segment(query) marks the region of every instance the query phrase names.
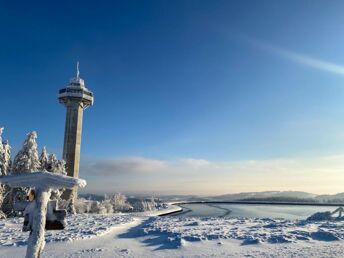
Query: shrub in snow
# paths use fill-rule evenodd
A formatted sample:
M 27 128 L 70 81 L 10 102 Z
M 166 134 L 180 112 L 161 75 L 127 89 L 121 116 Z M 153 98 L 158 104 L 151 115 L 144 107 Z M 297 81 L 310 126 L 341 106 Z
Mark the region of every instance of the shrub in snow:
M 134 211 L 138 212 L 149 211 L 150 211 L 162 208 L 163 206 L 160 202 L 156 202 L 154 198 L 152 197 L 148 199 L 144 199 L 132 198 L 129 200 L 129 202 L 132 206 Z
M 92 213 L 103 214 L 112 213 L 113 211 L 111 206 L 110 210 L 107 209 L 103 202 L 100 202 L 96 201 L 92 203 L 91 209 Z
M 74 206 L 76 211 L 76 213 L 89 213 L 104 214 L 108 214 L 113 213 L 113 206 L 107 201 L 101 201 L 103 202 L 89 200 L 81 199 L 76 199 L 75 202 Z
M 117 193 L 111 198 L 109 200 L 113 207 L 114 212 L 125 212 L 132 211 L 133 209 L 133 208 L 128 201 L 126 196 L 120 193 Z
M 75 204 L 74 204 L 76 212 L 77 213 L 87 213 L 108 214 L 120 212 L 128 212 L 133 210 L 133 207 L 127 202 L 127 198 L 125 195 L 121 194 L 115 194 L 114 196 L 110 197 L 106 197 L 106 199 L 102 201 L 87 200 L 82 198 L 78 199 L 75 200 Z
M 73 198 L 72 198 L 68 200 L 63 199 L 59 198 L 61 199 L 58 199 L 58 203 L 59 209 L 63 209 L 67 210 L 67 213 L 73 215 L 79 213 L 90 213 L 91 207 L 91 203 L 88 203 L 88 201 L 84 199 L 80 198 L 81 199 Z
M 80 199 L 76 199 L 74 205 L 75 209 L 77 213 L 88 213 L 89 211 L 89 205 L 85 199 L 81 198 Z M 63 200 L 62 202 L 59 202 L 59 206 L 60 204 L 62 208 L 65 204 L 66 206 L 66 201 Z
M 87 199 L 79 198 L 81 199 L 76 199 L 74 205 L 77 214 L 78 213 L 98 213 L 99 209 L 98 208 L 99 202 L 90 200 L 85 200 Z M 67 201 L 65 204 L 66 205 L 68 205 Z
M 111 200 L 105 200 L 100 203 L 101 208 L 100 210 L 102 211 L 101 214 L 107 214 L 114 213 L 114 207 L 112 203 L 111 204 Z

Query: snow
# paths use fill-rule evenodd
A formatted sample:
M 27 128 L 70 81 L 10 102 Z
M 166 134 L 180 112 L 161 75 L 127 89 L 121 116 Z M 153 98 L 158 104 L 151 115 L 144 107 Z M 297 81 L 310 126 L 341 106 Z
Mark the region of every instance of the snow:
M 336 211 L 330 212 L 331 211 L 322 212 L 318 212 L 314 214 L 308 218 L 306 219 L 309 221 L 316 221 L 333 220 L 344 220 L 344 218 L 342 215 L 344 208 L 342 207 L 340 207 L 335 210 Z M 338 213 L 338 216 L 336 217 L 333 216 L 337 213 Z
M 45 241 L 49 243 L 53 242 L 70 241 L 93 238 L 93 237 L 102 235 L 111 231 L 115 227 L 134 221 L 133 217 L 128 215 L 102 215 L 94 214 L 90 215 L 86 214 L 81 214 L 67 217 L 67 226 L 65 230 L 58 230 L 46 231 L 45 236 Z M 29 232 L 22 232 L 23 218 L 9 218 L 0 222 L 0 246 L 21 246 L 26 245 L 29 234 Z
M 33 188 L 37 187 L 38 184 L 40 188 L 53 189 L 57 189 L 66 187 L 71 188 L 75 186 L 84 187 L 86 186 L 86 181 L 82 179 L 69 177 L 61 174 L 57 174 L 48 172 L 35 172 L 27 173 L 23 172 L 19 175 L 9 175 L 11 176 L 0 177 L 0 183 L 7 184 L 13 187 L 29 187 Z
M 302 241 L 310 241 L 314 240 L 323 241 L 327 241 L 344 240 L 344 222 L 340 221 L 313 222 L 301 221 L 293 221 L 281 219 L 276 219 L 224 218 L 201 218 L 179 217 L 161 217 L 153 220 L 144 225 L 143 230 L 144 234 L 154 235 L 168 239 L 176 246 L 181 246 L 186 242 L 213 240 L 232 239 L 240 241 L 242 245 L 262 243 L 296 243 Z
M 167 207 L 163 209 L 159 209 L 147 211 L 141 212 L 131 213 L 134 214 L 135 216 L 142 217 L 148 217 L 161 216 L 167 214 L 176 213 L 174 212 L 182 211 L 182 209 L 181 207 L 170 204 L 167 204 Z
M 170 216 L 162 217 L 156 216 L 179 208 L 171 205 L 168 210 L 142 213 L 112 214 L 103 215 L 97 214 L 82 214 L 68 217 L 67 228 L 61 231 L 47 231 L 45 236 L 47 243 L 42 255 L 44 257 L 201 257 L 323 257 L 341 257 L 344 250 L 344 222 L 335 220 L 327 221 L 317 221 L 249 218 L 211 218 L 177 217 Z M 27 233 L 21 231 L 22 219 L 13 218 L 0 221 L 0 257 L 22 257 L 25 252 Z

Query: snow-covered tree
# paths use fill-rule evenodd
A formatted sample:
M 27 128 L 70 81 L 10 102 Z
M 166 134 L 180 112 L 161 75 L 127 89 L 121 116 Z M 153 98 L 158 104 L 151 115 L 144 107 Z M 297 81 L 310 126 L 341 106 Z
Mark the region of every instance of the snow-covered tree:
M 44 169 L 49 172 L 54 173 L 65 175 L 66 175 L 65 162 L 64 160 L 58 160 L 55 154 L 50 154 L 49 157 L 45 148 L 45 146 L 42 151 L 41 157 L 42 159 L 41 164 L 45 163 L 44 168 Z M 62 198 L 60 198 L 64 190 L 65 189 L 56 189 L 51 192 L 51 199 L 54 200 L 59 200 Z M 43 164 L 42 167 L 43 169 Z
M 9 174 L 11 165 L 11 155 L 10 157 L 11 152 L 11 148 L 8 142 L 9 141 L 3 141 L 2 138 L 3 128 L 0 128 L 0 175 L 5 175 Z M 0 185 L 0 218 L 5 217 L 5 213 L 3 212 L 5 209 L 6 203 L 8 203 L 9 199 L 8 192 L 9 194 L 10 189 L 9 187 L 4 185 Z
M 49 160 L 47 151 L 45 146 L 44 146 L 40 155 L 39 159 L 41 166 L 41 170 L 44 171 L 48 171 Z
M 111 197 L 106 196 L 104 200 L 103 201 L 87 200 L 82 198 L 78 199 L 75 200 L 75 209 L 77 213 L 89 213 L 106 214 L 110 214 L 116 212 L 128 212 L 133 210 L 133 207 L 128 203 L 127 198 L 125 195 L 121 194 L 116 194 Z M 62 206 L 60 207 L 64 208 L 67 206 Z
M 4 155 L 3 158 L 3 165 L 2 170 L 4 174 L 5 175 L 9 175 L 11 172 L 12 163 L 11 158 L 11 147 L 8 142 L 7 140 L 3 142 Z M 7 207 L 10 199 L 10 190 L 11 190 L 9 186 L 5 186 L 3 190 L 4 190 L 4 195 L 3 193 L 4 198 L 3 202 L 3 206 L 0 205 L 1 208 L 6 211 L 6 205 Z
M 150 200 L 150 204 L 152 209 L 155 209 L 157 204 L 156 203 L 154 196 L 151 196 Z
M 17 174 L 34 172 L 43 170 L 44 171 L 66 175 L 65 162 L 64 160 L 58 160 L 54 154 L 48 155 L 46 148 L 43 146 L 42 153 L 38 157 L 37 145 L 36 141 L 37 135 L 35 131 L 28 133 L 21 149 L 14 158 L 13 165 L 11 163 L 11 148 L 7 141 L 3 143 L 1 136 L 4 128 L 0 128 L 0 175 L 5 175 L 10 173 L 15 175 Z M 10 189 L 9 187 L 0 187 L 0 208 L 3 201 L 4 191 L 6 196 L 3 206 L 4 211 L 9 214 L 14 212 L 13 205 L 15 202 L 25 200 L 29 189 L 17 188 Z M 51 193 L 51 199 L 60 199 L 63 189 L 58 190 L 53 190 Z M 10 195 L 6 193 L 10 191 Z
M 126 196 L 120 193 L 116 193 L 111 199 L 111 204 L 112 202 L 114 212 L 126 212 L 132 210 L 133 207 L 128 203 L 127 198 Z
M 56 171 L 61 174 L 63 175 L 67 175 L 66 168 L 66 162 L 62 159 L 60 160 L 58 160 L 57 165 L 57 169 Z
M 103 211 L 104 214 L 109 214 L 114 212 L 114 210 L 113 206 L 111 202 L 111 200 L 107 199 L 105 199 L 105 200 L 101 202 L 102 209 L 100 210 Z
M 33 131 L 29 133 L 28 132 L 27 136 L 26 140 L 25 140 L 22 148 L 15 157 L 13 162 L 12 173 L 14 174 L 18 174 L 28 172 L 32 172 L 39 171 L 41 167 L 38 156 L 37 145 L 36 141 L 37 135 L 35 131 Z
M 137 212 L 148 211 L 155 210 L 161 206 L 160 204 L 157 204 L 154 198 L 155 197 L 152 197 L 148 199 L 141 199 L 135 198 L 130 200 L 130 204 L 133 206 L 133 210 Z
M 0 130 L 0 175 L 6 175 L 5 171 L 3 171 L 4 161 L 5 151 L 3 146 L 2 137 L 3 129 L 5 128 L 1 127 Z
M 9 174 L 10 174 L 12 165 L 11 156 L 11 146 L 10 146 L 8 141 L 7 140 L 3 142 L 4 154 L 4 165 L 3 170 L 7 176 L 8 173 Z
M 14 175 L 25 173 L 36 172 L 40 170 L 41 166 L 38 155 L 36 139 L 38 134 L 34 131 L 33 132 L 28 133 L 26 138 L 21 149 L 17 154 L 14 159 L 11 173 Z M 11 193 L 11 200 L 12 206 L 16 202 L 25 200 L 27 194 L 30 189 L 28 188 L 12 188 Z
M 66 175 L 65 162 L 64 160 L 58 160 L 55 154 L 50 154 L 48 160 L 47 172 L 48 171 L 54 173 L 59 173 L 61 174 Z
M 6 173 L 7 172 L 3 171 L 4 161 L 4 154 L 5 152 L 3 147 L 2 138 L 3 128 L 0 128 L 0 175 L 6 175 Z M 0 185 L 0 207 L 1 207 L 3 202 L 5 190 L 5 186 L 4 185 Z M 6 217 L 2 211 L 1 209 L 0 214 L 0 219 Z
M 57 164 L 58 160 L 55 154 L 50 154 L 48 158 L 48 160 L 47 171 L 52 172 L 56 172 Z

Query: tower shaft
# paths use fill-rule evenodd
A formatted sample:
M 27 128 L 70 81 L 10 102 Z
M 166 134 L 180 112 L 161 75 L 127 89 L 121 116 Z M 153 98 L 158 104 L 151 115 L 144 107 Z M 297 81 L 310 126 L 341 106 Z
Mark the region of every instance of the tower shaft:
M 64 137 L 63 158 L 66 162 L 66 169 L 67 175 L 73 177 L 78 178 L 79 176 L 80 153 L 81 145 L 82 128 L 83 114 L 83 103 L 71 101 L 66 104 L 67 111 L 66 113 L 65 132 Z M 77 187 L 65 190 L 62 195 L 62 198 L 67 199 L 76 198 L 77 194 Z
M 80 150 L 81 144 L 82 129 L 83 111 L 83 103 L 71 102 L 67 104 L 67 108 L 65 128 L 64 142 L 63 153 L 63 158 L 66 162 L 67 175 L 73 177 L 78 177 L 79 175 Z

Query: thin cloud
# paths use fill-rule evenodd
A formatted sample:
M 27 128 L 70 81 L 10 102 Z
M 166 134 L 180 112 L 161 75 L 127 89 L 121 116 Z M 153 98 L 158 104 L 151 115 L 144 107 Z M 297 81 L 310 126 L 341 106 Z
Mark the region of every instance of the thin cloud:
M 141 157 L 123 157 L 125 158 L 107 159 L 102 159 L 86 165 L 81 165 L 81 170 L 86 172 L 87 174 L 94 175 L 106 175 L 108 176 L 113 175 L 113 176 L 121 174 L 128 174 L 138 173 L 153 172 L 158 171 L 164 168 L 165 166 L 164 162 L 159 160 L 149 159 Z
M 184 194 L 220 194 L 238 192 L 274 190 L 286 190 L 305 191 L 319 193 L 333 193 L 342 191 L 342 186 L 344 182 L 344 161 L 342 152 L 337 155 L 304 159 L 243 160 L 223 162 L 189 158 L 170 160 L 149 159 L 142 157 L 131 157 L 100 160 L 82 166 L 80 170 L 80 176 L 88 180 L 88 185 L 85 191 L 92 192 L 146 192 Z
M 341 75 L 344 75 L 344 66 L 331 62 L 330 62 L 309 56 L 286 49 L 278 47 L 268 43 L 255 39 L 244 37 L 245 41 L 246 41 L 255 46 L 267 52 L 274 54 L 283 58 L 305 66 L 309 67 L 323 71 Z

